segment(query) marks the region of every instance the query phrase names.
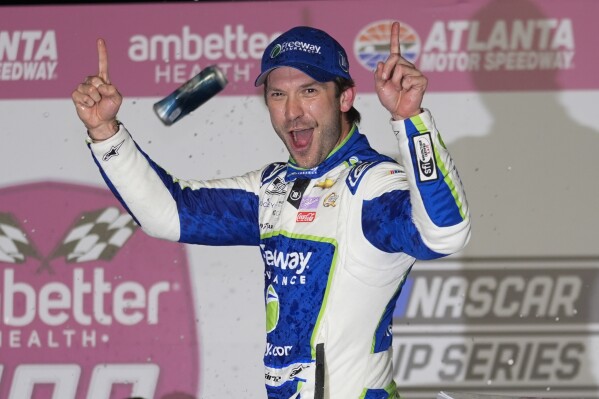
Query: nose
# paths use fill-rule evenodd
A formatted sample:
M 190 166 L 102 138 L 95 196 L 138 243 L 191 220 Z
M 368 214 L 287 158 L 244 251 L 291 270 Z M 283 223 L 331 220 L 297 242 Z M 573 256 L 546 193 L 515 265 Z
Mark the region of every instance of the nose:
M 303 110 L 301 100 L 295 96 L 291 95 L 287 99 L 285 109 L 285 116 L 287 120 L 292 121 L 297 119 L 303 116 Z

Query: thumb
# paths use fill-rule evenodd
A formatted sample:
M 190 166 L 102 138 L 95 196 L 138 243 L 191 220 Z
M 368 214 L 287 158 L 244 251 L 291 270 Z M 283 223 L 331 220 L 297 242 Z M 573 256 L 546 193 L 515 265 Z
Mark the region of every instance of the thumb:
M 100 93 L 102 97 L 109 97 L 113 96 L 118 93 L 118 92 L 115 86 L 110 84 L 101 84 L 101 85 L 97 87 L 98 92 Z

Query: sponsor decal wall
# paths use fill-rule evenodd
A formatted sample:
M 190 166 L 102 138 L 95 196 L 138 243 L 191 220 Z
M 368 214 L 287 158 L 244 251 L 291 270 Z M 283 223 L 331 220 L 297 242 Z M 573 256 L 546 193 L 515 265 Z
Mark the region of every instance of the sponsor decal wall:
M 295 25 L 309 25 L 328 30 L 347 49 L 350 71 L 358 87 L 357 109 L 362 113 L 361 128 L 375 148 L 397 158 L 396 144 L 385 113 L 374 94 L 372 69 L 388 56 L 390 20 L 401 21 L 402 54 L 430 78 L 424 105 L 431 110 L 464 180 L 473 219 L 473 237 L 466 250 L 445 260 L 418 263 L 411 272 L 393 315 L 395 377 L 402 397 L 432 397 L 440 390 L 491 392 L 542 397 L 590 398 L 599 396 L 599 312 L 594 304 L 599 300 L 598 185 L 595 159 L 599 143 L 599 76 L 596 72 L 599 3 L 592 0 L 415 1 L 300 1 L 10 7 L 0 7 L 0 231 L 0 398 L 120 398 L 132 396 L 170 398 L 264 397 L 262 356 L 284 353 L 288 346 L 264 347 L 264 331 L 276 325 L 278 298 L 276 286 L 264 287 L 264 265 L 283 255 L 267 249 L 188 246 L 157 240 L 143 234 L 106 188 L 85 145 L 85 132 L 74 111 L 69 93 L 87 76 L 97 72 L 96 38 L 107 41 L 111 80 L 126 97 L 119 117 L 147 153 L 178 177 L 200 179 L 235 176 L 273 161 L 286 161 L 286 151 L 273 132 L 260 89 L 253 87 L 263 50 L 274 36 Z M 230 83 L 220 94 L 172 126 L 163 126 L 151 106 L 208 65 L 219 65 Z M 335 207 L 336 196 L 298 200 L 298 223 L 311 223 L 319 199 Z M 422 178 L 431 178 L 425 136 L 416 144 L 421 148 Z M 297 261 L 298 271 L 314 261 L 307 255 Z M 318 51 L 316 44 L 303 43 L 308 51 Z
M 185 249 L 174 243 L 153 240 L 141 233 L 129 214 L 114 204 L 111 194 L 100 188 L 63 183 L 39 182 L 6 187 L 0 190 L 0 242 L 2 322 L 0 333 L 0 347 L 2 351 L 0 397 L 23 398 L 52 393 L 52 397 L 75 398 L 103 398 L 124 396 L 159 397 L 176 392 L 196 393 L 197 388 L 198 348 Z
M 545 90 L 549 88 L 546 78 L 554 73 L 559 83 L 571 89 L 597 88 L 597 78 L 590 81 L 584 77 L 592 74 L 593 53 L 583 50 L 592 46 L 592 33 L 598 28 L 585 15 L 596 7 L 592 1 L 580 0 L 567 7 L 559 0 L 537 2 L 525 0 L 486 1 L 448 6 L 452 1 L 430 1 L 404 10 L 383 0 L 379 4 L 390 12 L 353 4 L 361 13 L 357 17 L 352 10 L 339 10 L 339 2 L 331 1 L 314 4 L 299 2 L 259 2 L 232 4 L 166 6 L 154 4 L 140 6 L 116 5 L 110 7 L 94 5 L 70 8 L 56 7 L 36 7 L 32 15 L 27 7 L 5 8 L 1 40 L 2 60 L 0 75 L 4 88 L 1 98 L 54 98 L 72 87 L 72 78 L 94 66 L 91 61 L 67 62 L 65 57 L 72 54 L 88 54 L 90 41 L 101 35 L 109 44 L 113 69 L 122 89 L 143 96 L 159 96 L 193 76 L 209 64 L 217 64 L 232 83 L 226 90 L 229 95 L 259 93 L 251 84 L 257 75 L 262 51 L 272 39 L 293 24 L 332 25 L 329 30 L 346 49 L 353 50 L 352 75 L 358 83 L 367 82 L 377 62 L 385 59 L 388 52 L 389 20 L 395 18 L 402 22 L 401 39 L 405 58 L 417 64 L 432 80 L 432 89 L 438 91 L 489 90 Z M 353 24 L 330 24 L 329 15 L 353 15 L 358 19 Z M 470 78 L 474 73 L 488 79 L 488 87 L 481 88 Z M 58 25 L 54 21 L 76 10 L 81 17 L 68 19 Z M 260 9 L 268 10 L 251 18 L 243 18 L 243 14 Z M 110 19 L 119 29 L 107 29 L 106 18 Z M 273 18 L 268 14 L 286 9 L 286 14 Z

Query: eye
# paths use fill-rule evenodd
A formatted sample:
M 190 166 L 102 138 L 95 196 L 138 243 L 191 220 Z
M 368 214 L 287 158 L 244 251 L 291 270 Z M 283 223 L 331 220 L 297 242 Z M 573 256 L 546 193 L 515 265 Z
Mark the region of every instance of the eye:
M 271 91 L 268 95 L 269 98 L 273 98 L 274 99 L 279 98 L 283 96 L 283 93 L 279 91 Z
M 318 92 L 318 89 L 314 87 L 309 87 L 305 89 L 304 92 L 306 96 L 311 97 L 315 96 Z

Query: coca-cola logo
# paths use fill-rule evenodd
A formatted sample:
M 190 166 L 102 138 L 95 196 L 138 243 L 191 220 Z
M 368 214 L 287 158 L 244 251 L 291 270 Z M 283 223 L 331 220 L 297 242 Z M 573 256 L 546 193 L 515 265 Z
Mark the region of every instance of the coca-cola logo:
M 188 267 L 184 247 L 178 244 L 145 236 L 108 190 L 62 183 L 38 183 L 0 189 L 0 377 L 0 397 L 26 399 L 33 397 L 107 399 L 128 397 L 163 398 L 174 392 L 196 394 L 198 377 L 198 348 Z
M 314 221 L 316 216 L 316 212 L 297 212 L 296 222 L 312 222 Z

